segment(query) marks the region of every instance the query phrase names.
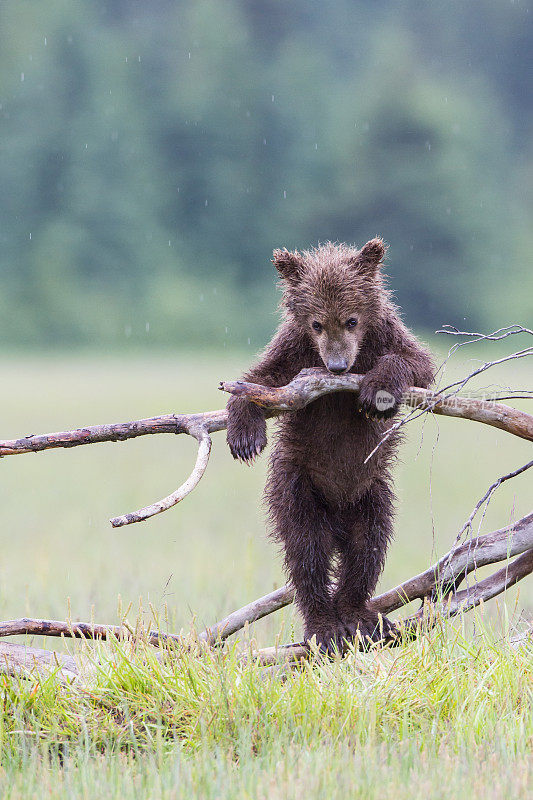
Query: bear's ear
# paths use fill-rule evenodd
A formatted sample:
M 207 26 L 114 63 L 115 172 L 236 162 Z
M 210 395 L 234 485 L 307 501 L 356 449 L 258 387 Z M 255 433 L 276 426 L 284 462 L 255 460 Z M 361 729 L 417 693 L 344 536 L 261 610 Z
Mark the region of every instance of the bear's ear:
M 291 252 L 286 249 L 276 249 L 273 253 L 273 257 L 272 261 L 283 279 L 289 283 L 295 285 L 300 281 L 303 264 L 303 259 L 298 251 Z
M 354 259 L 353 264 L 359 272 L 369 277 L 374 277 L 387 251 L 387 247 L 381 238 L 374 238 L 366 243 Z

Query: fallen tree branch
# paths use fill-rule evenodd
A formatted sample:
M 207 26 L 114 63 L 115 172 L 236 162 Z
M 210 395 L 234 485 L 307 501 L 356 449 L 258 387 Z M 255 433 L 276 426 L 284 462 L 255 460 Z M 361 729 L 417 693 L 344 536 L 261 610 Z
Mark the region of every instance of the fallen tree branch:
M 187 434 L 197 439 L 199 446 L 195 466 L 189 478 L 171 495 L 138 511 L 112 518 L 111 525 L 118 527 L 142 521 L 176 505 L 196 487 L 207 467 L 211 445 L 210 434 L 227 428 L 227 414 L 225 409 L 213 412 L 186 414 L 171 414 L 129 422 L 87 427 L 75 430 L 39 435 L 32 435 L 15 440 L 0 441 L 0 457 L 28 453 L 34 453 L 53 448 L 67 448 L 95 443 L 124 441 L 142 436 L 162 433 Z M 220 383 L 220 389 L 238 396 L 245 397 L 263 408 L 267 417 L 300 409 L 322 396 L 339 391 L 358 392 L 362 376 L 353 374 L 336 376 L 323 369 L 307 369 L 302 371 L 287 385 L 280 388 L 272 388 L 241 381 Z M 481 399 L 454 397 L 442 398 L 427 389 L 411 388 L 404 394 L 402 403 L 415 409 L 452 417 L 458 417 L 480 422 L 506 431 L 533 442 L 533 416 L 503 404 Z
M 32 677 L 36 675 L 47 677 L 54 674 L 64 683 L 72 683 L 78 680 L 79 672 L 75 659 L 71 656 L 31 647 L 21 644 L 0 642 L 0 673 L 13 676 Z
M 450 551 L 431 567 L 394 588 L 371 599 L 369 605 L 371 609 L 386 616 L 413 601 L 449 594 L 449 587 L 454 587 L 475 569 L 505 560 L 533 549 L 533 511 L 531 513 L 505 528 L 479 536 L 463 545 Z M 294 589 L 287 584 L 238 610 L 202 633 L 200 637 L 211 643 L 219 638 L 223 640 L 244 627 L 246 623 L 251 623 L 268 615 L 292 603 L 295 595 Z
M 126 624 L 120 626 L 82 622 L 71 622 L 30 618 L 21 618 L 0 623 L 0 637 L 4 637 L 24 634 L 29 635 L 38 635 L 56 637 L 75 638 L 91 640 L 104 640 L 113 639 L 122 640 L 138 638 L 144 638 L 150 645 L 157 646 L 163 645 L 169 642 L 182 643 L 184 638 L 176 634 L 168 634 L 157 631 L 141 632 L 136 632 Z
M 467 611 L 501 593 L 533 571 L 533 511 L 527 516 L 504 528 L 478 537 L 445 555 L 430 568 L 387 592 L 373 598 L 368 605 L 384 616 L 418 599 L 424 604 L 417 613 L 398 622 L 398 629 L 415 636 L 429 603 L 433 609 L 438 609 L 442 616 L 450 617 Z M 185 643 L 184 638 L 177 634 L 167 634 L 157 631 L 136 633 L 127 625 L 117 626 L 24 618 L 0 623 L 0 637 L 22 634 L 104 640 L 114 638 L 122 640 L 139 638 L 154 646 Z M 221 642 L 244 627 L 294 602 L 294 591 L 288 584 L 237 610 L 199 635 L 199 640 L 211 645 Z M 309 647 L 303 643 L 263 649 L 252 655 L 266 665 L 288 660 L 298 660 L 309 653 Z M 475 569 L 507 560 L 506 566 L 465 590 L 457 591 L 457 585 Z M 25 648 L 24 664 L 18 660 L 21 652 L 16 645 L 13 651 L 15 672 L 20 672 L 19 666 L 32 666 L 33 648 Z M 58 662 L 57 666 L 73 671 L 71 662 Z
M 202 477 L 207 467 L 211 449 L 211 438 L 205 427 L 189 425 L 187 433 L 197 439 L 199 444 L 196 462 L 193 471 L 189 477 L 175 492 L 158 502 L 137 511 L 110 519 L 112 527 L 119 527 L 129 524 L 143 521 L 176 505 L 194 489 Z
M 276 611 L 293 602 L 294 598 L 294 590 L 287 584 L 233 612 L 225 618 L 199 634 L 199 639 L 212 644 L 226 639 L 243 628 L 248 623 L 250 624 Z
M 449 618 L 468 611 L 502 593 L 533 572 L 533 549 L 529 549 L 505 567 L 499 570 L 489 577 L 477 583 L 473 587 L 457 592 L 449 603 L 438 606 L 427 603 L 414 615 L 397 623 L 397 633 L 393 633 L 382 641 L 382 644 L 397 645 L 406 637 L 415 638 L 422 629 L 423 621 L 430 627 L 436 623 L 437 619 Z M 309 657 L 310 649 L 306 643 L 302 642 L 275 647 L 264 648 L 251 652 L 251 657 L 263 666 L 289 662 L 298 662 Z

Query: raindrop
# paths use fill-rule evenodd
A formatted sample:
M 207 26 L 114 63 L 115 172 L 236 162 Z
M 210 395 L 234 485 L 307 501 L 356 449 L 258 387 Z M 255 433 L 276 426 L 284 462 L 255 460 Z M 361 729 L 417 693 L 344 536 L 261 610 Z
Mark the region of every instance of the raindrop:
M 146 333 L 149 333 L 150 329 L 150 323 L 148 322 L 147 321 L 145 327 Z
M 21 72 L 20 77 L 20 81 L 23 82 L 24 82 L 25 78 L 25 76 L 24 72 Z
M 208 201 L 206 198 L 205 203 L 205 207 L 209 206 L 208 205 Z
M 252 344 L 251 343 L 251 340 L 249 336 L 247 340 L 248 345 Z
M 44 45 L 47 46 L 47 38 L 45 35 L 44 40 Z
M 267 140 L 265 137 L 263 140 L 263 145 L 266 145 L 267 144 Z
M 274 102 L 275 102 L 275 96 L 273 93 L 271 96 L 271 101 Z
M 32 238 L 32 234 L 30 231 L 29 236 L 30 241 Z
M 171 247 L 171 240 L 168 240 L 168 246 Z
M 428 141 L 427 140 L 425 144 L 428 151 L 432 150 L 431 149 L 431 143 Z
M 141 62 L 141 57 L 139 54 L 138 58 L 138 62 Z
M 188 58 L 190 61 L 191 57 L 191 52 L 188 52 Z
M 283 192 L 283 196 L 285 200 L 287 197 L 287 193 L 285 189 Z
M 229 327 L 225 326 L 225 334 L 228 334 L 228 328 Z

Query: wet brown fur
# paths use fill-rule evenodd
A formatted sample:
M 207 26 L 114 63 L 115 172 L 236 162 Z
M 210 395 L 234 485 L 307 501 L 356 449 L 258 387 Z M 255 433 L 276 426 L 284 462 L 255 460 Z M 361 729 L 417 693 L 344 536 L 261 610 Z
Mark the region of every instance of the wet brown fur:
M 348 246 L 329 243 L 303 253 L 275 250 L 273 261 L 282 278 L 284 319 L 258 363 L 245 374 L 245 380 L 275 387 L 285 385 L 304 367 L 347 365 L 345 371 L 365 374 L 358 399 L 353 394 L 340 392 L 321 398 L 300 411 L 284 414 L 278 422 L 265 492 L 274 537 L 283 545 L 286 565 L 304 621 L 306 639 L 315 635 L 321 647 L 340 648 L 359 631 L 363 637 L 380 638 L 379 620 L 365 605 L 376 586 L 392 533 L 393 497 L 391 471 L 399 440 L 397 435 L 392 436 L 365 465 L 364 460 L 380 440 L 398 406 L 403 392 L 411 385 L 427 388 L 435 371 L 430 354 L 402 323 L 387 291 L 380 268 L 386 249 L 381 239 L 371 240 L 360 250 Z M 266 445 L 266 422 L 261 408 L 236 396 L 228 401 L 228 441 L 233 457 L 250 462 Z M 376 406 L 376 394 L 381 389 L 393 396 L 394 404 L 384 411 Z M 313 323 L 321 325 L 321 331 L 314 330 Z

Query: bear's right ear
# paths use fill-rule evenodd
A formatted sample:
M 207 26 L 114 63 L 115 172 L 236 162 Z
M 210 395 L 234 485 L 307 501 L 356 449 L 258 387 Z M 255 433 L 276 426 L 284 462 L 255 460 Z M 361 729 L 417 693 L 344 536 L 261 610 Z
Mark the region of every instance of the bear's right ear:
M 354 265 L 360 273 L 365 275 L 370 278 L 375 276 L 382 261 L 385 256 L 387 249 L 386 245 L 381 238 L 376 237 L 365 244 L 354 259 Z
M 303 259 L 298 251 L 291 252 L 285 249 L 276 249 L 273 253 L 273 257 L 272 261 L 283 279 L 289 283 L 295 285 L 300 281 L 301 275 L 301 270 L 303 266 Z

